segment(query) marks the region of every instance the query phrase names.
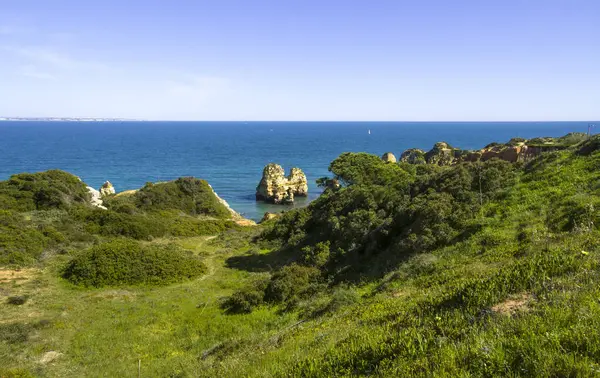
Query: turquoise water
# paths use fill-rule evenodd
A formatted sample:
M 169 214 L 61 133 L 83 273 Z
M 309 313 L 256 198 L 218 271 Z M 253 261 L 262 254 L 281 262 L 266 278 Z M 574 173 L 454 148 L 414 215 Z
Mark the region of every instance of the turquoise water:
M 558 136 L 575 131 L 586 132 L 589 122 L 483 123 L 439 123 L 303 122 L 40 122 L 0 122 L 0 181 L 15 173 L 40 171 L 55 168 L 68 171 L 80 177 L 88 184 L 97 188 L 106 180 L 110 180 L 118 191 L 139 188 L 149 181 L 166 181 L 182 176 L 195 176 L 207 180 L 219 194 L 235 209 L 250 218 L 259 219 L 265 211 L 278 211 L 281 207 L 256 203 L 254 199 L 255 189 L 261 177 L 262 169 L 269 161 L 281 164 L 287 172 L 294 165 L 302 168 L 308 177 L 310 198 L 319 196 L 314 180 L 327 174 L 328 163 L 344 151 L 364 151 L 380 155 L 389 151 L 399 156 L 403 150 L 413 147 L 429 150 L 436 141 L 445 141 L 457 147 L 467 149 L 480 148 L 493 141 L 504 142 L 513 137 Z

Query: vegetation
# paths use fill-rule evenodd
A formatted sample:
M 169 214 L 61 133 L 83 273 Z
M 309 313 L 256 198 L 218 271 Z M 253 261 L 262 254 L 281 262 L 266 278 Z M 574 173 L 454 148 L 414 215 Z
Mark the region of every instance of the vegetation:
M 76 285 L 95 287 L 143 284 L 160 284 L 171 283 L 197 277 L 206 271 L 204 264 L 196 257 L 174 244 L 142 246 L 132 241 L 118 239 L 95 246 L 75 256 L 68 264 L 62 276 Z
M 523 165 L 494 160 L 448 166 L 381 163 L 377 157 L 364 154 L 343 154 L 330 165 L 332 176 L 321 181 L 338 181 L 343 185 L 324 185 L 325 193 L 305 208 L 288 211 L 280 217 L 253 228 L 228 227 L 209 236 L 176 236 L 171 227 L 177 219 L 226 222 L 216 216 L 192 215 L 183 208 L 143 208 L 136 203 L 136 196 L 110 198 L 103 222 L 75 201 L 68 207 L 49 210 L 7 210 L 0 226 L 13 225 L 11 236 L 28 229 L 40 233 L 41 256 L 35 269 L 0 269 L 1 295 L 6 295 L 6 303 L 0 307 L 0 376 L 39 376 L 136 375 L 188 377 L 240 376 L 307 377 L 356 376 L 484 376 L 488 377 L 523 376 L 597 376 L 600 372 L 600 180 L 600 136 L 547 152 Z M 201 280 L 185 274 L 192 261 L 203 264 Z M 129 230 L 142 223 L 148 230 L 134 240 Z M 28 299 L 20 305 L 10 305 L 8 297 Z M 130 277 L 143 277 L 149 271 L 172 273 L 154 273 L 133 283 Z
M 55 209 L 67 209 L 74 203 L 83 203 L 89 200 L 89 194 L 85 184 L 75 176 L 63 171 L 57 170 L 50 170 L 45 172 L 30 174 L 32 173 L 24 173 L 11 176 L 9 180 L 0 182 L 0 208 L 9 209 L 15 211 L 25 211 Z
M 390 262 L 392 266 L 413 253 L 428 251 L 473 233 L 485 223 L 480 215 L 484 204 L 506 195 L 507 190 L 515 183 L 517 167 L 510 163 L 498 160 L 462 164 L 446 170 L 423 165 L 409 166 L 404 164 L 390 165 L 361 154 L 344 154 L 331 163 L 330 169 L 335 177 L 348 184 L 338 191 L 330 190 L 306 208 L 286 213 L 273 227 L 265 230 L 262 237 L 285 249 L 292 249 L 307 264 L 317 266 L 332 275 L 351 274 L 363 280 L 367 269 L 376 275 L 387 271 L 391 265 L 382 266 L 375 262 L 383 260 Z
M 190 237 L 204 235 L 214 235 L 229 229 L 238 227 L 231 219 L 229 211 L 218 199 L 206 181 L 193 178 L 181 178 L 171 182 L 147 185 L 133 195 L 113 196 L 106 198 L 107 210 L 90 206 L 90 195 L 86 186 L 79 178 L 63 171 L 52 170 L 45 172 L 12 175 L 9 180 L 0 182 L 0 265 L 27 266 L 35 264 L 44 256 L 68 249 L 76 245 L 80 249 L 97 242 L 102 238 L 123 237 L 138 240 L 148 240 L 165 237 Z
M 6 210 L 0 210 L 0 265 L 26 265 L 31 264 L 37 260 L 46 248 L 60 244 L 64 240 L 64 236 L 50 225 L 37 225 L 27 219 L 21 214 Z
M 220 218 L 229 218 L 230 214 L 225 206 L 219 202 L 215 194 L 206 181 L 190 177 L 185 177 L 169 182 L 156 184 L 148 183 L 133 195 L 136 207 L 146 211 L 157 210 L 180 210 L 189 215 L 203 215 L 212 216 Z

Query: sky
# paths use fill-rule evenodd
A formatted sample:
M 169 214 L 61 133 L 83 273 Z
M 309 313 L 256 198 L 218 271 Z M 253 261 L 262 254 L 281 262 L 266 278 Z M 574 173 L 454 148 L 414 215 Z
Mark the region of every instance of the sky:
M 221 0 L 0 0 L 0 117 L 93 117 L 156 120 L 209 120 L 462 121 L 600 120 L 600 0 Z

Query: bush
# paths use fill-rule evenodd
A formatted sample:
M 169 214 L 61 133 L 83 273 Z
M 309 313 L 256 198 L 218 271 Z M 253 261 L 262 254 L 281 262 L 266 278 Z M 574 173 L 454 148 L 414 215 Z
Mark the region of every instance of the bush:
M 227 313 L 236 314 L 250 313 L 256 307 L 263 303 L 264 296 L 264 292 L 256 290 L 247 290 L 240 290 L 235 292 L 229 297 L 225 300 L 221 306 L 222 309 L 226 310 Z
M 302 266 L 294 263 L 284 267 L 273 275 L 265 290 L 265 301 L 275 303 L 287 303 L 292 305 L 300 299 L 315 292 L 321 279 L 320 269 L 312 267 Z
M 46 320 L 42 320 L 35 323 L 23 323 L 19 322 L 7 323 L 0 323 L 0 342 L 5 342 L 9 344 L 17 344 L 26 342 L 29 338 L 31 333 L 37 330 L 45 327 L 49 325 L 49 322 Z
M 327 311 L 334 312 L 340 309 L 340 308 L 352 305 L 358 303 L 360 299 L 360 296 L 356 290 L 348 286 L 342 285 L 334 289 L 331 299 L 327 307 Z
M 109 210 L 104 210 L 96 208 L 88 208 L 80 207 L 71 213 L 75 218 L 84 222 L 86 232 L 93 234 L 98 234 L 108 236 L 123 236 L 140 240 L 147 240 L 153 237 L 158 237 L 163 236 L 166 232 L 165 222 L 160 219 L 142 214 L 137 214 L 133 215 L 129 214 L 119 213 Z
M 236 291 L 230 296 L 226 298 L 221 304 L 221 308 L 230 314 L 239 314 L 250 313 L 254 309 L 264 303 L 264 292 L 269 282 L 269 279 L 260 278 L 249 285 L 244 287 L 241 289 Z
M 55 242 L 61 238 L 60 234 L 50 228 L 46 228 L 46 235 L 43 228 L 40 230 L 30 222 L 25 220 L 20 214 L 16 214 L 9 211 L 0 210 L 0 265 L 18 265 L 20 266 L 32 264 L 38 259 L 46 247 Z
M 330 242 L 328 241 L 317 243 L 314 247 L 310 246 L 305 246 L 302 250 L 304 253 L 304 258 L 306 263 L 317 267 L 321 267 L 325 265 L 328 261 L 330 257 Z
M 405 185 L 410 176 L 398 164 L 388 164 L 377 156 L 365 153 L 343 153 L 329 165 L 329 171 L 333 173 L 336 179 L 348 185 L 364 184 L 379 185 Z
M 26 296 L 10 296 L 12 297 L 8 297 L 7 302 L 8 304 L 15 305 L 22 305 L 27 301 L 28 297 Z
M 167 284 L 197 277 L 206 271 L 206 267 L 197 257 L 175 245 L 150 245 L 142 247 L 139 243 L 127 240 L 118 239 L 95 246 L 81 253 L 68 263 L 63 273 L 64 278 L 77 285 L 92 287 L 144 284 L 159 285 Z
M 203 215 L 212 216 L 220 218 L 231 218 L 229 210 L 218 199 L 209 184 L 204 180 L 197 179 L 192 177 L 184 177 L 171 182 L 155 184 L 148 183 L 141 189 L 135 193 L 134 198 L 136 206 L 141 209 L 146 211 L 167 210 L 180 210 L 189 215 Z
M 200 219 L 182 214 L 178 211 L 163 211 L 147 213 L 123 213 L 110 210 L 104 210 L 86 207 L 78 207 L 71 210 L 72 217 L 84 222 L 86 231 L 92 234 L 97 234 L 107 236 L 122 236 L 140 240 L 148 240 L 154 237 L 160 237 L 168 235 L 179 237 L 210 235 L 215 235 L 228 229 L 238 227 L 233 221 L 222 219 Z
M 360 300 L 360 295 L 350 286 L 342 284 L 342 285 L 333 288 L 331 293 L 320 292 L 312 296 L 306 300 L 299 303 L 299 315 L 306 318 L 315 318 L 330 313 L 336 312 L 345 307 L 358 303 Z
M 49 171 L 37 173 L 24 173 L 11 176 L 9 180 L 0 182 L 0 207 L 21 211 L 42 210 L 55 208 L 60 209 L 65 209 L 70 207 L 74 203 L 84 203 L 89 201 L 90 195 L 85 184 L 79 178 L 66 172 L 58 170 L 49 170 Z

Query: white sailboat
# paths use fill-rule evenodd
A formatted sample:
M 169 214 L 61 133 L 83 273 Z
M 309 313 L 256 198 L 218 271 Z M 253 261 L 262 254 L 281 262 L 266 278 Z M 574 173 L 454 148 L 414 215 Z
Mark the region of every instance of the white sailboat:
M 368 135 L 371 135 L 371 130 L 369 128 L 368 132 Z

